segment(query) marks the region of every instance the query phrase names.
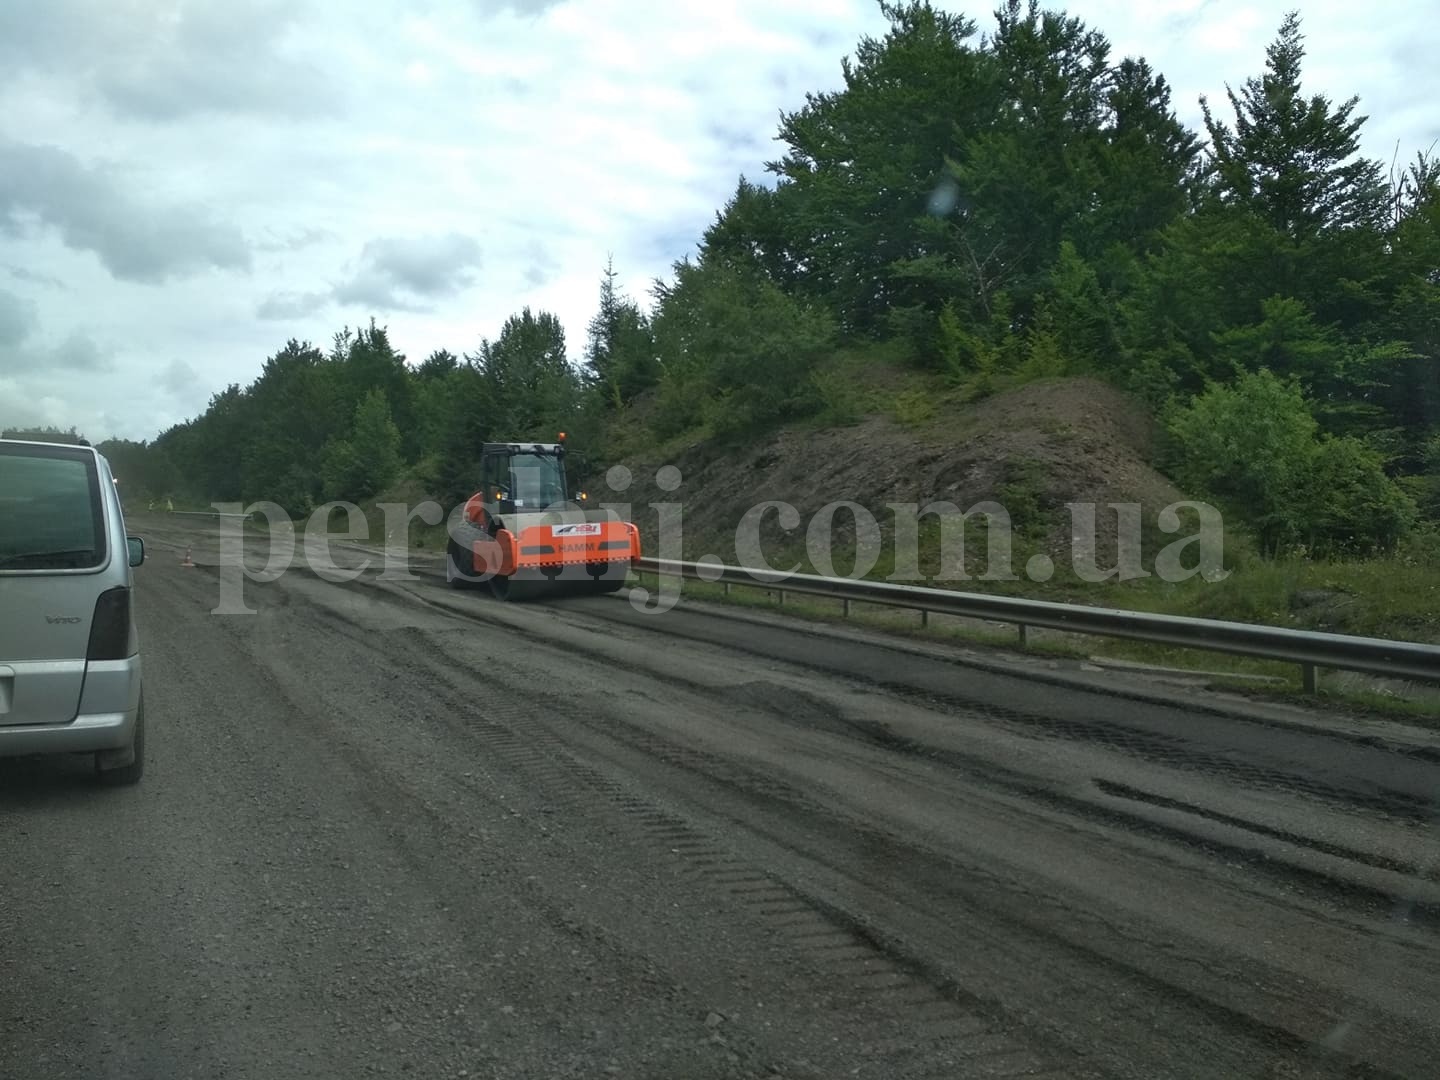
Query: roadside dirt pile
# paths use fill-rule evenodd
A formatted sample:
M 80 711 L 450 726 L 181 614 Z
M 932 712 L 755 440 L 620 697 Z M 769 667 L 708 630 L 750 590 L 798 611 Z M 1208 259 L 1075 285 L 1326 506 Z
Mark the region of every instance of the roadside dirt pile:
M 650 554 L 656 554 L 657 515 L 650 503 L 682 503 L 686 559 L 710 553 L 736 562 L 735 533 L 747 510 L 768 499 L 789 503 L 802 515 L 799 529 L 786 533 L 770 511 L 760 533 L 768 551 L 796 551 L 813 516 L 829 503 L 849 500 L 864 506 L 879 521 L 887 550 L 892 542 L 894 512 L 886 504 L 948 502 L 965 511 L 981 500 L 998 500 L 1012 517 L 1016 553 L 1046 551 L 1061 566 L 1070 562 L 1072 517 L 1066 503 L 1096 503 L 1098 565 L 1112 566 L 1117 518 L 1109 503 L 1140 503 L 1148 536 L 1160 509 L 1185 497 L 1150 465 L 1154 424 L 1143 408 L 1114 388 L 1089 378 L 1038 381 L 969 405 L 946 406 L 922 425 L 904 426 L 888 416 L 869 416 L 856 425 L 829 429 L 789 428 L 737 449 L 699 443 L 666 460 L 635 458 L 626 462 L 634 478 L 624 495 L 633 505 Z M 837 553 L 854 542 L 853 518 L 843 510 L 835 514 L 834 546 Z M 680 485 L 669 492 L 657 484 L 657 472 L 667 464 L 681 471 Z M 1146 562 L 1153 557 L 1154 545 L 1146 543 Z

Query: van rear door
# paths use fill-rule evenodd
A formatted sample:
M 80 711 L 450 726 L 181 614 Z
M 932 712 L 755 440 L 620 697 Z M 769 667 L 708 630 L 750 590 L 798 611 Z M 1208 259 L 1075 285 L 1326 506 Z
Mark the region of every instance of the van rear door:
M 83 687 L 91 622 L 105 571 L 111 560 L 97 458 L 86 448 L 0 441 L 0 726 L 67 723 L 76 716 Z

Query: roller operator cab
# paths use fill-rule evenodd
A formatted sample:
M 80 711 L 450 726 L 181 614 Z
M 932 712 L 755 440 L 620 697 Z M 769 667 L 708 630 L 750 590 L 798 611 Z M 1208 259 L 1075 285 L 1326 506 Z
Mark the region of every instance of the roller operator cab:
M 591 508 L 583 491 L 571 500 L 564 435 L 558 443 L 485 443 L 481 452 L 480 489 L 467 502 L 457 520 L 451 523 L 446 565 L 447 582 L 456 589 L 486 584 L 497 597 L 508 600 L 567 594 L 615 592 L 626 583 L 631 565 L 641 557 L 638 528 L 611 510 Z

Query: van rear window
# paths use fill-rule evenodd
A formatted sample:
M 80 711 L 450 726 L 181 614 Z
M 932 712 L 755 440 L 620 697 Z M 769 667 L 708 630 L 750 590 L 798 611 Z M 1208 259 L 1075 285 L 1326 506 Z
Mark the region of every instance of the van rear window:
M 67 448 L 8 445 L 0 441 L 0 572 L 91 568 L 101 565 L 106 559 L 105 529 L 97 469 L 92 455 Z

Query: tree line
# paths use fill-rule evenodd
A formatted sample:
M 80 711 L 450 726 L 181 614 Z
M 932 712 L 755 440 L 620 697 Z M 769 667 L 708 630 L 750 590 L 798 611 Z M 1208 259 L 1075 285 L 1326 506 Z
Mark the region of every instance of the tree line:
M 341 331 L 327 351 L 294 340 L 268 359 L 255 382 L 217 394 L 203 415 L 125 450 L 149 461 L 132 469 L 145 483 L 210 499 L 271 498 L 301 514 L 324 499 L 373 496 L 407 469 L 444 499 L 468 494 L 481 440 L 549 437 L 562 427 L 611 457 L 694 432 L 722 443 L 801 417 L 847 418 L 855 389 L 841 356 L 867 353 L 930 375 L 943 392 L 972 399 L 1036 378 L 1084 374 L 1108 380 L 1147 401 L 1166 431 L 1163 466 L 1186 489 L 1212 498 L 1250 524 L 1266 550 L 1340 553 L 1384 550 L 1440 511 L 1440 162 L 1422 152 L 1401 169 L 1362 154 L 1360 105 L 1305 91 L 1304 40 L 1299 16 L 1287 15 L 1266 51 L 1263 70 L 1203 109 L 1203 132 L 1178 119 L 1167 81 L 1140 57 L 1115 58 L 1105 35 L 1066 13 L 1004 0 L 991 30 L 923 1 L 883 4 L 888 32 L 863 39 L 843 66 L 843 85 L 781 116 L 779 154 L 763 183 L 744 177 L 697 242 L 641 307 L 607 266 L 580 363 L 572 363 L 556 316 L 526 308 L 469 355 L 439 351 L 413 365 L 396 353 L 383 327 Z

